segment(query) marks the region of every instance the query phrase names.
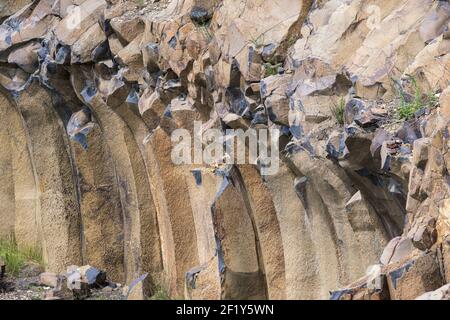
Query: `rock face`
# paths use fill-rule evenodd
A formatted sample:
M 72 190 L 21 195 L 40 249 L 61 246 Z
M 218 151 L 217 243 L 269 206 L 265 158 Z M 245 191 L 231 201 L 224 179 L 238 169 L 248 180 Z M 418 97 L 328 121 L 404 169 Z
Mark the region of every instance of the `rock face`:
M 104 271 L 113 282 L 128 284 L 128 299 L 143 299 L 163 287 L 173 296 L 189 299 L 329 299 L 367 299 L 447 299 L 450 274 L 450 40 L 448 34 L 450 7 L 448 1 L 416 0 L 332 0 L 324 1 L 302 0 L 256 1 L 218 0 L 146 1 L 142 7 L 133 1 L 78 0 L 8 1 L 0 7 L 0 228 L 0 238 L 14 235 L 20 245 L 42 248 L 47 270 L 42 278 L 55 284 L 68 265 L 91 265 Z M 212 163 L 176 164 L 172 158 L 174 135 L 182 130 L 193 137 L 199 121 L 202 132 L 210 128 L 227 135 L 227 129 L 271 129 L 280 141 L 271 150 L 281 149 L 278 170 L 272 174 L 265 172 L 266 159 L 259 158 L 251 163 L 223 163 L 230 153 Z M 85 279 L 88 286 L 103 273 L 90 266 L 70 274 Z
M 2 279 L 4 277 L 6 269 L 6 265 L 2 259 L 0 257 L 0 279 Z

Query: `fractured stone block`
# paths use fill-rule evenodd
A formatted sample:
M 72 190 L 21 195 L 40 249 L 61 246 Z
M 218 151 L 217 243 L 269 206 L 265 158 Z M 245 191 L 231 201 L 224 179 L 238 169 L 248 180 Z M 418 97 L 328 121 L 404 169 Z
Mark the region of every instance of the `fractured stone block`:
M 427 292 L 436 290 L 444 284 L 439 265 L 436 252 L 429 252 L 407 262 L 402 265 L 387 272 L 387 278 L 389 289 L 391 300 L 411 300 Z

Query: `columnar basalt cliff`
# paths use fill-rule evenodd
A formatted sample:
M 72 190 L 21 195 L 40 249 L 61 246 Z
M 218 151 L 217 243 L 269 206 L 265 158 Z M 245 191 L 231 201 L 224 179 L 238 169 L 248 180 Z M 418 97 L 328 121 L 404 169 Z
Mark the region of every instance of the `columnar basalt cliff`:
M 408 299 L 450 298 L 450 254 L 450 1 L 422 0 L 181 0 L 139 1 L 107 0 L 27 0 L 0 1 L 0 238 L 13 235 L 20 246 L 41 247 L 48 272 L 64 272 L 67 266 L 89 264 L 106 271 L 112 281 L 135 285 L 127 298 L 144 299 L 163 286 L 172 296 L 190 299 Z M 172 132 L 182 128 L 195 135 L 194 121 L 200 121 L 203 129 L 279 129 L 280 164 L 277 174 L 261 175 L 261 158 L 253 164 L 174 164 Z M 145 281 L 134 281 L 147 273 Z

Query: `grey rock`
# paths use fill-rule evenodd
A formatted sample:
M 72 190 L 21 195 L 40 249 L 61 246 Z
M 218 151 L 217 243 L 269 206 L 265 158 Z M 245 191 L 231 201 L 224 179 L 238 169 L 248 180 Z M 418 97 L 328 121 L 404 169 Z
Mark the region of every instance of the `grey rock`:
M 194 6 L 191 10 L 190 16 L 191 20 L 195 22 L 200 25 L 204 25 L 208 23 L 211 19 L 212 17 L 212 13 L 208 10 L 205 8 L 197 6 Z

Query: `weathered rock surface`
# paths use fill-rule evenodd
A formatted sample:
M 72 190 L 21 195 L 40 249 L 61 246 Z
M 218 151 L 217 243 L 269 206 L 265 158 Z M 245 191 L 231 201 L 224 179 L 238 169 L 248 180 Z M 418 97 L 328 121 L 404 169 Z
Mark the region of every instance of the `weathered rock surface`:
M 428 292 L 422 295 L 415 299 L 416 300 L 450 300 L 450 284 L 448 284 L 444 286 L 436 290 L 437 291 Z
M 57 289 L 48 294 L 47 299 L 65 298 L 59 283 L 62 272 L 77 299 L 89 297 L 92 288 L 106 286 L 105 274 L 112 282 L 127 283 L 127 299 L 144 299 L 163 287 L 171 296 L 192 299 L 328 299 L 364 299 L 443 299 L 449 296 L 445 284 L 450 281 L 450 40 L 448 34 L 450 11 L 448 1 L 400 0 L 257 1 L 217 0 L 151 1 L 141 8 L 131 1 L 80 0 L 7 1 L 0 11 L 0 237 L 14 235 L 20 246 L 42 247 L 47 272 L 41 275 L 41 282 Z M 176 164 L 172 161 L 172 134 L 178 129 L 193 135 L 196 121 L 202 121 L 202 130 L 213 128 L 224 134 L 227 129 L 279 129 L 280 169 L 272 175 L 264 174 L 265 159 L 234 165 L 221 161 L 234 156 L 228 153 L 214 163 Z M 398 106 L 418 105 L 408 119 L 398 119 Z M 66 269 L 66 265 L 87 265 Z
M 6 265 L 2 258 L 0 258 L 0 279 L 4 277 L 6 270 Z

